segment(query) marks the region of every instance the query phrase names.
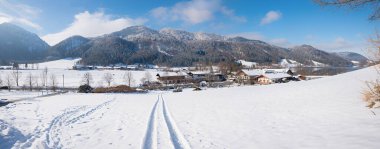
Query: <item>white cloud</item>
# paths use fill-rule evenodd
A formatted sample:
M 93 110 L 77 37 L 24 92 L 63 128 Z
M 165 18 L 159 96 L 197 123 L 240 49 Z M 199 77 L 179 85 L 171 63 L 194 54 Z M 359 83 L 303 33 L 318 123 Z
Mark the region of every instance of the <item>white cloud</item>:
M 282 17 L 282 13 L 278 11 L 270 11 L 264 16 L 266 17 L 262 18 L 260 25 L 264 25 L 269 24 L 280 19 Z
M 197 24 L 205 22 L 213 19 L 216 13 L 220 13 L 234 20 L 244 22 L 247 20 L 243 17 L 236 16 L 233 10 L 226 7 L 222 5 L 220 0 L 190 0 L 192 1 L 178 2 L 174 6 L 170 7 L 158 7 L 150 11 L 151 15 L 155 18 L 161 21 L 182 21 L 186 23 L 193 24 Z
M 235 21 L 240 22 L 247 22 L 247 19 L 244 17 L 235 15 L 235 11 L 226 7 L 225 8 L 224 6 L 220 8 L 221 13 L 222 13 L 230 18 Z
M 40 25 L 32 21 L 35 17 L 36 19 L 42 11 L 40 9 L 23 4 L 15 3 L 6 1 L 8 0 L 0 0 L 0 23 L 2 23 L 6 22 L 18 24 L 28 26 L 41 31 L 42 27 Z
M 87 11 L 75 15 L 75 19 L 73 23 L 63 30 L 57 33 L 49 34 L 41 38 L 51 45 L 57 44 L 59 42 L 71 36 L 78 35 L 89 37 L 94 37 L 102 35 L 120 30 L 130 26 L 143 24 L 148 20 L 142 18 L 132 19 L 127 17 L 123 17 L 114 19 L 111 15 L 107 15 L 103 12 L 99 12 L 91 13 Z

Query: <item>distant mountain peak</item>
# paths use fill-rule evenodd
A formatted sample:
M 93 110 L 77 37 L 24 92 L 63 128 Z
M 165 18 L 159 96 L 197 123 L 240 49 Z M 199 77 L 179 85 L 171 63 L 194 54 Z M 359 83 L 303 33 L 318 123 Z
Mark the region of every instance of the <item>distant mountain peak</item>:
M 49 48 L 49 45 L 41 39 L 37 35 L 26 30 L 18 26 L 11 23 L 3 23 L 1 24 L 0 25 L 0 60 L 18 61 L 21 60 L 29 60 L 42 59 L 42 57 L 47 53 L 43 53 Z

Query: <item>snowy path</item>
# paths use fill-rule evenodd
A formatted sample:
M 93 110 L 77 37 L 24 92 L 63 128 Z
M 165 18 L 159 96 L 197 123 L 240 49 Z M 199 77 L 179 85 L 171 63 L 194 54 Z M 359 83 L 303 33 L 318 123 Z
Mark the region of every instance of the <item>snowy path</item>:
M 159 95 L 157 100 L 153 107 L 149 118 L 149 122 L 147 128 L 146 135 L 143 142 L 142 149 L 152 149 L 163 148 L 167 149 L 171 148 L 180 149 L 190 149 L 190 146 L 188 142 L 184 137 L 181 132 L 178 128 L 173 118 L 172 117 L 163 97 Z

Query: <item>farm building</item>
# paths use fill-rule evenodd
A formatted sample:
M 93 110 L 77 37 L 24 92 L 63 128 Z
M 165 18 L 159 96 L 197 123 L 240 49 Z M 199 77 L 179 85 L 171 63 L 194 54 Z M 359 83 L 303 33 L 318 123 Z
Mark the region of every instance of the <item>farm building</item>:
M 159 77 L 157 78 L 161 83 L 166 84 L 178 84 L 185 83 L 189 82 L 189 79 L 187 74 L 182 72 L 166 72 L 164 73 L 159 73 L 155 76 Z
M 198 83 L 203 81 L 210 82 L 222 82 L 227 80 L 225 75 L 224 75 L 220 73 L 216 73 L 200 72 L 189 72 L 188 74 L 192 81 L 193 82 Z

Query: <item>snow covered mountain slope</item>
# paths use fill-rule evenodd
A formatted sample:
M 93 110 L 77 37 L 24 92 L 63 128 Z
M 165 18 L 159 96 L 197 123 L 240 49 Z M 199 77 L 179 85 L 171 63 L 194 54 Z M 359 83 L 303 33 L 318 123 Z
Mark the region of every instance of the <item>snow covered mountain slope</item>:
M 229 38 L 224 36 L 209 33 L 205 33 L 201 32 L 193 33 L 185 31 L 172 29 L 165 28 L 165 29 L 160 30 L 159 32 L 162 34 L 170 36 L 173 36 L 175 39 L 183 41 L 192 40 L 200 40 L 217 41 L 225 41 Z
M 369 110 L 361 100 L 361 92 L 365 87 L 364 81 L 376 78 L 376 72 L 372 67 L 340 75 L 315 80 L 273 85 L 209 89 L 197 92 L 185 89 L 183 93 L 161 92 L 152 92 L 148 94 L 80 94 L 72 93 L 56 96 L 40 98 L 15 103 L 0 107 L 0 148 L 135 148 L 216 148 L 237 148 L 241 149 L 262 148 L 321 148 L 334 149 L 338 148 L 353 149 L 361 148 L 376 149 L 380 146 L 379 138 L 380 124 L 379 109 Z
M 39 36 L 13 24 L 9 23 L 0 23 L 0 60 L 11 61 L 17 61 L 38 60 L 43 59 L 46 54 L 46 50 L 50 47 L 46 42 L 39 38 Z

